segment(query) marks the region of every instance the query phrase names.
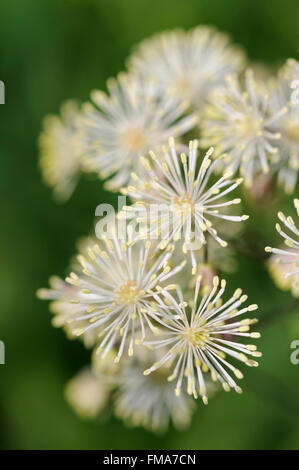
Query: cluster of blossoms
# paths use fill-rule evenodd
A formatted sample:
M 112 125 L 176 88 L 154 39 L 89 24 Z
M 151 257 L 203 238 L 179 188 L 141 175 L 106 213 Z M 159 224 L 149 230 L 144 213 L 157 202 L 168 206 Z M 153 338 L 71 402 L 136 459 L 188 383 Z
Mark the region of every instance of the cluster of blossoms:
M 284 227 L 283 229 L 279 223 L 276 224 L 276 229 L 280 236 L 284 239 L 284 244 L 289 248 L 287 249 L 283 246 L 280 248 L 265 247 L 265 251 L 273 254 L 268 261 L 270 273 L 271 273 L 276 284 L 283 290 L 292 290 L 292 292 L 295 297 L 299 297 L 299 230 L 296 226 L 294 221 L 291 216 L 286 217 L 282 212 L 278 212 L 278 217 Z M 299 214 L 299 199 L 294 199 L 294 205 L 298 216 Z
M 70 272 L 65 281 L 58 276 L 50 278 L 50 288 L 38 290 L 38 297 L 50 300 L 54 326 L 62 327 L 70 338 L 81 338 L 85 346 L 92 349 L 91 364 L 79 373 L 66 387 L 66 397 L 77 412 L 84 417 L 98 418 L 110 402 L 116 415 L 130 425 L 142 426 L 154 431 L 165 431 L 170 423 L 181 429 L 189 424 L 196 399 L 200 397 L 204 405 L 220 385 L 226 391 L 243 392 L 238 382 L 244 376 L 237 363 L 255 367 L 261 354 L 249 340 L 259 338 L 261 333 L 249 330 L 258 320 L 241 316 L 258 308 L 256 304 L 246 305 L 247 297 L 240 288 L 227 295 L 222 272 L 229 272 L 234 264 L 230 242 L 239 235 L 247 216 L 240 213 L 239 185 L 251 188 L 257 180 L 267 174 L 261 185 L 277 177 L 288 193 L 294 190 L 299 166 L 299 107 L 295 85 L 298 75 L 298 63 L 291 59 L 269 82 L 255 79 L 252 70 L 247 70 L 244 52 L 231 44 L 228 37 L 208 27 L 199 27 L 189 32 L 178 30 L 157 35 L 140 44 L 127 62 L 128 70 L 107 81 L 107 93 L 97 90 L 91 92 L 91 101 L 80 107 L 71 101 L 64 105 L 60 117 L 47 117 L 40 139 L 40 164 L 45 182 L 54 188 L 55 194 L 63 200 L 70 196 L 81 172 L 96 172 L 109 190 L 118 191 L 130 200 L 112 220 L 112 229 L 81 241 L 77 258 L 71 261 Z M 299 244 L 298 232 L 292 219 L 279 212 L 279 218 L 292 235 L 277 227 L 290 250 L 268 249 L 294 267 L 288 274 L 298 279 L 299 269 L 295 268 Z M 118 222 L 123 222 L 126 230 L 120 231 Z M 188 139 L 191 131 L 198 139 Z

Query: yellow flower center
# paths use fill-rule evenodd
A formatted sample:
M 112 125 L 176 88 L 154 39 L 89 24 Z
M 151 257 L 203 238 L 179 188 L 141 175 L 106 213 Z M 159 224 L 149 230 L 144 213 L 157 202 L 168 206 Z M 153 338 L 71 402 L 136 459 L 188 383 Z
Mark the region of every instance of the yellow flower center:
M 187 192 L 182 196 L 178 196 L 174 197 L 172 205 L 172 209 L 175 213 L 179 211 L 182 215 L 190 215 L 191 211 L 193 214 L 194 210 L 194 204 L 190 197 L 188 193 Z
M 208 330 L 202 327 L 197 327 L 195 328 L 190 328 L 185 332 L 184 337 L 187 342 L 192 345 L 197 347 L 201 347 L 208 342 L 209 338 L 209 334 Z
M 144 130 L 142 128 L 135 126 L 137 127 L 132 127 L 127 129 L 123 131 L 120 138 L 120 142 L 121 146 L 123 146 L 130 152 L 137 152 L 142 151 L 145 149 L 146 145 L 146 138 Z
M 117 301 L 120 304 L 124 304 L 129 303 L 133 304 L 137 302 L 139 297 L 140 291 L 140 290 L 137 286 L 135 281 L 133 280 L 129 280 L 119 288 L 116 292 L 118 296 Z
M 252 117 L 250 116 L 246 116 L 242 121 L 240 124 L 240 129 L 242 134 L 244 138 L 250 138 L 255 136 L 260 130 L 260 125 L 258 121 Z

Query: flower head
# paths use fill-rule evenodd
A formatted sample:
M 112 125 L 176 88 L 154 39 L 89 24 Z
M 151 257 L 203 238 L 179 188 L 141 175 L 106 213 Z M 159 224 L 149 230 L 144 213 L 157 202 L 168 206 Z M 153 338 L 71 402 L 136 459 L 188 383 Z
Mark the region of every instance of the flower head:
M 205 147 L 215 146 L 215 157 L 225 153 L 226 157 L 224 161 L 225 167 L 235 172 L 239 169 L 241 174 L 244 178 L 246 186 L 251 186 L 255 175 L 260 172 L 269 173 L 269 160 L 275 160 L 277 152 L 277 140 L 281 137 L 279 133 L 271 131 L 271 126 L 284 112 L 284 108 L 272 114 L 269 104 L 269 95 L 262 83 L 255 81 L 251 70 L 247 70 L 245 77 L 244 88 L 236 77 L 230 76 L 226 78 L 226 85 L 215 90 L 209 104 L 206 108 L 202 125 L 202 134 L 201 145 Z
M 287 193 L 292 193 L 296 185 L 299 167 L 299 99 L 292 99 L 294 92 L 292 88 L 296 86 L 299 90 L 299 62 L 289 59 L 279 72 L 279 76 L 275 86 L 274 92 L 271 98 L 270 103 L 273 113 L 277 113 L 282 109 L 284 110 L 279 119 L 274 121 L 271 127 L 273 132 L 277 132 L 281 134 L 281 138 L 278 142 L 279 158 L 277 163 L 278 171 L 278 181 L 284 188 Z
M 298 261 L 296 265 L 296 258 L 289 254 L 277 254 L 273 253 L 267 261 L 267 265 L 268 271 L 274 282 L 278 288 L 284 291 L 290 291 L 295 298 L 299 297 L 299 273 L 290 275 L 288 275 L 298 269 Z
M 238 288 L 228 301 L 222 301 L 222 296 L 225 291 L 226 282 L 215 276 L 212 288 L 206 287 L 203 296 L 199 296 L 201 281 L 199 276 L 195 285 L 193 302 L 188 303 L 184 301 L 182 292 L 178 290 L 175 296 L 164 290 L 157 297 L 160 307 L 164 313 L 164 317 L 160 322 L 164 330 L 159 339 L 144 344 L 156 348 L 163 348 L 167 350 L 163 357 L 143 373 L 147 375 L 166 365 L 172 369 L 172 374 L 168 377 L 168 381 L 176 381 L 175 394 L 180 395 L 183 379 L 187 380 L 187 392 L 197 398 L 199 394 L 207 404 L 207 398 L 206 373 L 213 380 L 221 383 L 226 392 L 233 388 L 239 393 L 243 390 L 236 383 L 234 376 L 240 380 L 243 376 L 242 372 L 231 363 L 230 358 L 243 362 L 249 366 L 258 366 L 257 362 L 248 356 L 258 357 L 262 354 L 257 351 L 255 345 L 238 342 L 235 337 L 246 338 L 257 338 L 261 335 L 256 332 L 250 332 L 250 326 L 258 320 L 248 318 L 241 320 L 237 317 L 243 314 L 258 309 L 256 304 L 245 307 L 240 307 L 247 299 L 247 295 L 242 295 L 242 290 Z
M 149 238 L 161 238 L 160 248 L 165 247 L 169 241 L 177 242 L 182 239 L 184 240 L 183 248 L 185 252 L 189 251 L 192 259 L 193 272 L 196 270 L 196 258 L 195 253 L 202 245 L 207 243 L 207 239 L 210 235 L 224 248 L 228 243 L 222 239 L 213 225 L 212 220 L 218 219 L 234 222 L 239 222 L 249 217 L 245 215 L 239 216 L 227 214 L 225 210 L 227 206 L 239 204 L 242 199 L 222 200 L 225 196 L 235 189 L 242 181 L 242 179 L 231 180 L 232 172 L 227 172 L 212 184 L 211 179 L 215 167 L 219 164 L 219 160 L 212 162 L 210 157 L 214 149 L 209 150 L 201 161 L 198 156 L 197 149 L 197 141 L 190 141 L 188 157 L 185 153 L 178 154 L 173 137 L 170 138 L 168 147 L 164 147 L 162 152 L 156 155 L 152 150 L 150 154 L 152 165 L 148 159 L 141 158 L 146 173 L 139 177 L 136 173 L 132 173 L 133 183 L 122 191 L 136 201 L 133 206 L 125 207 L 124 211 L 129 215 L 139 213 L 141 220 L 145 218 L 149 223 L 148 234 Z
M 229 73 L 238 72 L 243 64 L 243 54 L 239 48 L 231 45 L 228 37 L 212 28 L 201 26 L 187 32 L 180 30 L 171 31 L 156 35 L 149 39 L 144 40 L 136 49 L 129 61 L 129 68 L 145 77 L 152 77 L 160 91 L 185 100 L 195 107 L 199 107 L 207 98 L 212 89 L 223 82 L 224 77 Z
M 159 356 L 159 352 L 153 351 L 145 351 L 141 358 L 139 353 L 133 362 L 128 363 L 122 370 L 119 377 L 119 388 L 116 395 L 115 404 L 115 414 L 131 426 L 142 426 L 151 431 L 160 432 L 165 432 L 171 421 L 176 428 L 181 429 L 188 427 L 194 408 L 194 401 L 184 392 L 177 398 L 174 393 L 174 384 L 167 380 L 168 370 L 164 367 L 147 376 L 143 375 L 143 371 L 153 358 Z
M 70 197 L 77 183 L 81 167 L 80 161 L 82 154 L 82 136 L 77 126 L 77 121 L 79 114 L 79 109 L 77 105 L 74 101 L 68 101 L 61 106 L 61 116 L 48 115 L 44 121 L 44 127 L 39 139 L 40 153 L 40 159 L 39 163 L 45 183 L 54 188 L 54 193 L 58 200 L 65 200 Z
M 66 399 L 79 416 L 83 418 L 92 419 L 96 418 L 104 409 L 108 402 L 111 390 L 111 386 L 89 368 L 85 368 L 81 371 L 67 383 L 65 390 Z
M 74 339 L 75 337 L 70 326 L 69 321 L 76 315 L 84 313 L 84 307 L 77 303 L 73 303 L 73 299 L 78 299 L 81 295 L 80 289 L 73 285 L 68 284 L 58 276 L 51 276 L 49 280 L 49 288 L 40 288 L 37 292 L 37 297 L 44 300 L 51 300 L 49 308 L 54 315 L 52 322 L 53 327 L 63 327 L 67 335 L 70 339 Z M 97 337 L 94 331 L 89 331 L 81 337 L 86 347 L 93 347 Z
M 290 269 L 285 269 L 285 279 L 293 277 L 296 285 L 298 282 L 296 278 L 299 274 L 299 232 L 292 217 L 290 216 L 286 217 L 281 211 L 278 214 L 279 219 L 285 227 L 286 231 L 285 231 L 278 222 L 276 225 L 276 229 L 283 239 L 285 244 L 288 248 L 288 249 L 273 248 L 269 246 L 265 247 L 265 251 L 271 253 L 278 255 L 278 262 L 284 265 L 289 265 Z M 299 215 L 299 200 L 294 198 L 294 205 L 297 211 L 297 215 Z
M 73 334 L 79 336 L 94 330 L 102 339 L 96 353 L 104 357 L 114 346 L 118 346 L 118 352 L 115 360 L 119 361 L 126 346 L 129 356 L 133 355 L 135 342 L 142 342 L 145 338 L 146 327 L 155 330 L 154 322 L 159 314 L 156 310 L 153 300 L 153 291 L 160 288 L 160 283 L 164 283 L 168 278 L 181 270 L 184 263 L 171 269 L 168 262 L 174 248 L 170 246 L 157 256 L 150 242 L 144 240 L 134 243 L 130 241 L 126 242 L 115 236 L 111 239 L 107 237 L 97 244 L 93 244 L 88 247 L 85 255 L 79 254 L 78 259 L 81 265 L 81 271 L 77 273 L 72 272 L 66 280 L 69 284 L 78 288 L 78 293 L 74 295 L 72 302 L 79 308 L 68 321 Z
M 180 136 L 193 127 L 195 120 L 194 116 L 182 117 L 185 107 L 181 100 L 156 94 L 153 89 L 152 84 L 135 76 L 122 73 L 117 80 L 111 79 L 107 83 L 109 95 L 97 90 L 91 93 L 91 98 L 94 104 L 87 103 L 83 108 L 83 114 L 81 125 L 85 135 L 85 167 L 98 172 L 102 178 L 112 177 L 106 185 L 108 189 L 116 190 L 129 180 L 131 171 L 138 170 L 139 157 L 153 147 L 159 146 L 171 135 Z

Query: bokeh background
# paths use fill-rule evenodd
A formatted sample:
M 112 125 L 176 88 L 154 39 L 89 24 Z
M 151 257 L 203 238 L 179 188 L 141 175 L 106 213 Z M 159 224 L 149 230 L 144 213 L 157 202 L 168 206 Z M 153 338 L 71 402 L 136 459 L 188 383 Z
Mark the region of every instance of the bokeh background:
M 0 107 L 0 219 L 0 292 L 0 338 L 6 344 L 6 365 L 0 365 L 0 448 L 7 449 L 285 449 L 299 448 L 299 367 L 290 363 L 290 341 L 299 338 L 299 307 L 288 293 L 282 293 L 272 283 L 262 261 L 243 255 L 238 255 L 240 270 L 229 278 L 232 288 L 241 286 L 260 307 L 262 337 L 260 347 L 264 354 L 259 368 L 246 370 L 242 395 L 218 393 L 205 408 L 200 402 L 189 431 L 179 432 L 171 428 L 167 434 L 158 437 L 140 429 L 128 429 L 119 421 L 113 418 L 101 423 L 81 421 L 64 400 L 63 389 L 65 384 L 89 359 L 89 354 L 79 342 L 68 342 L 63 332 L 51 327 L 47 304 L 36 299 L 35 292 L 38 287 L 46 285 L 49 275 L 56 273 L 63 276 L 70 256 L 74 253 L 76 240 L 90 231 L 94 218 L 94 208 L 101 202 L 115 202 L 116 196 L 104 192 L 101 182 L 92 177 L 84 177 L 71 200 L 62 206 L 54 203 L 51 191 L 42 184 L 37 165 L 37 140 L 44 114 L 58 112 L 61 101 L 74 97 L 86 101 L 91 89 L 104 87 L 106 79 L 123 69 L 125 60 L 134 44 L 156 31 L 177 27 L 189 28 L 201 24 L 211 24 L 231 34 L 232 38 L 246 48 L 250 59 L 277 66 L 288 56 L 298 57 L 299 4 L 297 0 L 274 0 L 270 2 L 235 0 L 25 0 L 0 2 L 0 78 L 6 84 L 6 104 Z M 275 205 L 266 209 L 250 208 L 252 235 L 258 243 L 260 233 L 270 243 L 279 243 L 274 231 Z M 278 204 L 291 212 L 291 199 L 278 195 Z

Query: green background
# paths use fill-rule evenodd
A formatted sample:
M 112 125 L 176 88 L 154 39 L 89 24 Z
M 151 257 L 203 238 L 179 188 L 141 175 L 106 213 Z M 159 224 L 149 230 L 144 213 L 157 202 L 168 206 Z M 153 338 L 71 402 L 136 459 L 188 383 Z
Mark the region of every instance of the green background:
M 189 28 L 199 24 L 212 24 L 231 34 L 233 39 L 245 47 L 251 59 L 276 64 L 290 56 L 298 57 L 298 31 L 299 1 L 165 0 L 11 0 L 0 2 L 0 77 L 6 84 L 6 104 L 0 107 L 0 190 L 0 229 L 0 338 L 6 344 L 6 364 L 0 366 L 0 447 L 6 449 L 155 449 L 282 449 L 299 448 L 299 367 L 290 364 L 290 341 L 299 338 L 299 308 L 288 293 L 282 293 L 275 288 L 266 271 L 263 262 L 239 255 L 240 270 L 229 278 L 231 287 L 241 286 L 249 295 L 250 301 L 260 304 L 261 329 L 263 333 L 259 349 L 264 352 L 260 367 L 246 370 L 242 395 L 219 392 L 205 408 L 200 402 L 189 431 L 181 432 L 171 429 L 163 436 L 158 437 L 139 429 L 129 430 L 119 421 L 113 418 L 103 423 L 81 421 L 68 406 L 63 397 L 63 385 L 88 361 L 89 354 L 80 343 L 68 341 L 62 332 L 51 327 L 47 304 L 36 299 L 35 290 L 47 284 L 48 277 L 53 273 L 64 275 L 69 258 L 74 252 L 76 239 L 88 233 L 94 220 L 94 209 L 98 203 L 116 201 L 116 196 L 104 192 L 101 182 L 92 177 L 83 177 L 72 199 L 64 205 L 55 204 L 50 190 L 43 186 L 37 166 L 37 140 L 43 116 L 50 112 L 58 112 L 61 101 L 74 97 L 85 101 L 91 89 L 104 87 L 105 80 L 124 68 L 124 62 L 133 44 L 154 32 L 179 26 Z M 266 209 L 248 208 L 253 216 L 250 225 L 271 243 L 279 243 L 273 227 L 277 205 Z M 279 204 L 291 208 L 291 199 L 277 195 Z M 251 235 L 254 245 L 263 243 Z

